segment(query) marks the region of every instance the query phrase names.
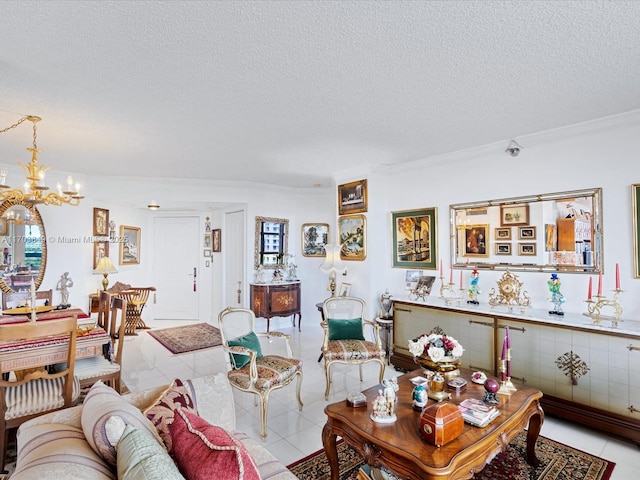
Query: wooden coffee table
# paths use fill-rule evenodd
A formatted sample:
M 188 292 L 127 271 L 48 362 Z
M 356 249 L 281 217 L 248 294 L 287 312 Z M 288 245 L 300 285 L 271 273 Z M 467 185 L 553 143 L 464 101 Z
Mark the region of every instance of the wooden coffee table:
M 331 480 L 339 480 L 338 457 L 336 447 L 336 437 L 340 436 L 363 455 L 365 462 L 375 467 L 385 466 L 401 478 L 422 479 L 470 479 L 499 453 L 507 448 L 510 441 L 528 425 L 527 440 L 527 462 L 535 467 L 539 464 L 535 452 L 535 445 L 545 416 L 539 403 L 542 393 L 537 389 L 521 386 L 510 396 L 498 394 L 499 404 L 502 414 L 486 427 L 478 428 L 465 423 L 464 431 L 458 438 L 440 447 L 427 443 L 418 432 L 419 412 L 413 409 L 411 403 L 413 385 L 409 379 L 423 374 L 422 368 L 398 377 L 399 390 L 397 394 L 397 422 L 390 424 L 377 424 L 370 419 L 366 407 L 352 408 L 343 401 L 331 404 L 324 409 L 328 418 L 323 430 L 323 445 L 331 467 Z M 484 387 L 470 382 L 471 371 L 460 368 L 462 377 L 468 380 L 467 388 L 459 395 L 453 392 L 450 401 L 457 404 L 467 397 L 484 398 Z M 381 386 L 377 385 L 365 391 L 368 403 L 374 398 Z M 429 405 L 435 403 L 430 399 Z

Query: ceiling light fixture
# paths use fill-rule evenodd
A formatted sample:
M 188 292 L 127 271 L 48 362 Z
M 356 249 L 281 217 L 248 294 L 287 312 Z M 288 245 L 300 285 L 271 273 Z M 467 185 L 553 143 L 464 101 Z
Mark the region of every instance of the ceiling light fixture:
M 523 147 L 518 144 L 515 140 L 511 140 L 506 150 L 505 151 L 510 154 L 509 155 L 513 157 L 517 157 L 520 153 L 520 152 Z
M 61 184 L 57 183 L 57 193 L 53 192 L 46 193 L 49 187 L 45 186 L 45 172 L 51 168 L 38 164 L 37 154 L 41 152 L 37 147 L 37 122 L 41 121 L 40 117 L 28 115 L 22 118 L 14 124 L 0 131 L 1 134 L 16 127 L 26 121 L 33 122 L 33 146 L 26 149 L 32 153 L 31 161 L 26 165 L 20 162 L 17 163 L 24 169 L 27 180 L 24 184 L 22 189 L 12 187 L 6 184 L 8 172 L 5 168 L 0 169 L 0 200 L 10 200 L 30 206 L 41 204 L 60 206 L 66 204 L 76 207 L 84 197 L 79 195 L 80 184 L 74 184 L 71 176 L 67 176 L 67 188 L 63 191 Z
M 160 207 L 156 202 L 155 200 L 152 200 L 150 204 L 148 205 L 147 206 L 148 209 L 153 210 L 158 210 Z

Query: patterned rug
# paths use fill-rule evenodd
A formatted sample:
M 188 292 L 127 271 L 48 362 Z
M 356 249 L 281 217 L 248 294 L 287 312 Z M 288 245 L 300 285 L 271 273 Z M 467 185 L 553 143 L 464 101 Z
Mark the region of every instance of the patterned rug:
M 526 434 L 523 432 L 510 443 L 510 448 L 496 456 L 483 470 L 472 478 L 476 480 L 609 480 L 615 464 L 603 459 L 540 436 L 536 446 L 536 452 L 541 465 L 537 468 L 531 467 L 526 461 Z M 321 450 L 286 467 L 301 480 L 328 480 L 330 476 L 330 468 L 324 451 Z M 342 441 L 338 442 L 338 453 L 340 465 L 340 480 L 357 480 L 359 468 L 363 461 L 359 453 Z
M 207 323 L 198 323 L 184 326 L 148 331 L 149 335 L 154 338 L 170 351 L 174 354 L 180 354 L 222 345 L 221 338 L 219 329 Z

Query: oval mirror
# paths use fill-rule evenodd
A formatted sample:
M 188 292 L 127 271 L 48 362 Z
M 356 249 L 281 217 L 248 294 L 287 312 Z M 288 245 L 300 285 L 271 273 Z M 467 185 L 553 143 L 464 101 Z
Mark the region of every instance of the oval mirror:
M 0 249 L 2 253 L 1 262 L 0 289 L 5 292 L 15 292 L 29 290 L 32 278 L 37 289 L 39 288 L 45 273 L 47 255 L 45 230 L 40 214 L 35 206 L 30 206 L 10 200 L 6 200 L 0 204 Z
M 452 266 L 457 267 L 489 268 L 497 270 L 569 272 L 594 274 L 603 270 L 602 218 L 602 193 L 600 188 L 584 190 L 535 195 L 452 205 L 450 206 Z

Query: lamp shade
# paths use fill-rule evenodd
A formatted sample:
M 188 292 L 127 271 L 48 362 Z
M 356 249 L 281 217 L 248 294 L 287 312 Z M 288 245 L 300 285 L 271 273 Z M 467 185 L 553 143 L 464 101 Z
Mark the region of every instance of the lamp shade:
M 336 245 L 326 244 L 325 249 L 326 254 L 325 261 L 320 265 L 320 270 L 327 273 L 331 273 L 342 272 L 346 269 L 346 265 L 342 260 L 340 256 L 341 245 Z
M 94 270 L 94 274 L 108 274 L 117 273 L 117 270 L 109 257 L 105 256 L 100 259 L 97 266 Z

